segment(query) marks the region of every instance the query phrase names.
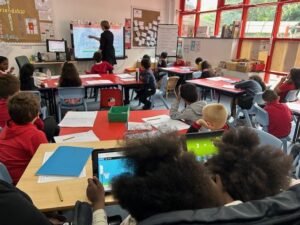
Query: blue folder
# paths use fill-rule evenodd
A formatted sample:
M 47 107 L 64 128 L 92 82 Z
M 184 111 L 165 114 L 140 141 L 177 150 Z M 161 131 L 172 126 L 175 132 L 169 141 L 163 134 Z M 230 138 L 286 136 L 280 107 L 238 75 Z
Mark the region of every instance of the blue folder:
M 67 176 L 71 176 L 78 177 L 83 169 L 93 149 L 92 148 L 72 147 L 66 146 L 62 146 L 57 148 L 57 149 L 53 154 L 41 167 L 36 173 L 36 175 L 46 175 Z

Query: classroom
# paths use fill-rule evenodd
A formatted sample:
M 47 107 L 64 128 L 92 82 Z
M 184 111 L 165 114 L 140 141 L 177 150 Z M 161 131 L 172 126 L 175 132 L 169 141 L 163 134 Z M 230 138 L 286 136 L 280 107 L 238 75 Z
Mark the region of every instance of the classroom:
M 0 0 L 0 209 L 0 224 L 11 225 L 27 224 L 36 225 L 99 225 L 220 224 L 299 224 L 300 214 L 300 0 L 87 0 Z

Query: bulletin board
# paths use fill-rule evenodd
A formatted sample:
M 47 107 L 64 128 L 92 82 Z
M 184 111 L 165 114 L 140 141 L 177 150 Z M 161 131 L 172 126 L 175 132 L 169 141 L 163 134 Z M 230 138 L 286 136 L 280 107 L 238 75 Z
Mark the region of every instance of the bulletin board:
M 147 9 L 132 8 L 132 22 L 133 36 L 132 34 L 133 40 L 132 39 L 133 45 L 133 47 L 155 47 L 156 45 L 157 33 L 158 29 L 158 25 L 160 21 L 160 11 L 146 10 Z
M 51 4 L 51 0 L 26 0 L 26 4 L 24 0 L 0 0 L 0 41 L 9 42 L 20 42 L 18 43 L 27 42 L 40 42 L 44 41 L 48 38 L 54 38 L 54 31 L 53 26 Z

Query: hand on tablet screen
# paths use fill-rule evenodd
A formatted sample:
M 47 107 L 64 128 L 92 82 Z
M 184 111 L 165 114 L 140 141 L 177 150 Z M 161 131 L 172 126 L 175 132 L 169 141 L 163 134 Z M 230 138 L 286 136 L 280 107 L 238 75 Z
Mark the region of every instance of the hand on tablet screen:
M 94 210 L 100 209 L 104 209 L 105 203 L 105 192 L 103 186 L 100 182 L 97 177 L 93 177 L 88 179 L 88 185 L 86 191 L 87 198 L 91 201 L 92 205 Z

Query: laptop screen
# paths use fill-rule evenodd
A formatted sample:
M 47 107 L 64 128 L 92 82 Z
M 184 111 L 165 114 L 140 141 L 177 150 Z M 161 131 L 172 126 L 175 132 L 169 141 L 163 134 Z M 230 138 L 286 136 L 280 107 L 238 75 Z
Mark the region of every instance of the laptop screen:
M 217 154 L 218 150 L 216 146 L 214 145 L 214 141 L 219 140 L 220 140 L 222 135 L 224 131 L 223 130 L 221 131 L 205 132 L 201 133 L 197 133 L 187 134 L 186 137 L 186 144 L 187 150 L 188 152 L 192 152 L 195 154 L 198 161 L 205 161 L 215 154 Z

